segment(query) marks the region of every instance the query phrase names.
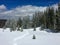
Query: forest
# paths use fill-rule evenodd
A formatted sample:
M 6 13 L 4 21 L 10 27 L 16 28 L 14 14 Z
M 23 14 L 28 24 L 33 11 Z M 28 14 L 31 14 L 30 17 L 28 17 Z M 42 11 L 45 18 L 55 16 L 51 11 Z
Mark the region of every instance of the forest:
M 34 13 L 31 18 L 29 15 L 22 18 L 23 17 L 18 18 L 18 20 L 12 19 L 7 20 L 7 21 L 4 27 L 3 26 L 4 30 L 6 28 L 10 28 L 10 31 L 15 31 L 17 27 L 17 31 L 23 31 L 23 29 L 35 28 L 33 29 L 36 30 L 36 27 L 41 27 L 42 31 L 44 29 L 49 29 L 54 32 L 59 32 L 60 30 L 60 3 L 58 3 L 58 9 L 54 10 L 54 8 L 50 6 L 45 9 L 47 10 L 43 12 L 39 12 L 39 11 Z

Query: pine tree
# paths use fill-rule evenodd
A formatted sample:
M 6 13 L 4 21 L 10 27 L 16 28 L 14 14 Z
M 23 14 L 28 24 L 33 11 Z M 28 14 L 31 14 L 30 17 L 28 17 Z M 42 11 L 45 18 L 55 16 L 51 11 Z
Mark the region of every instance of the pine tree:
M 48 13 L 50 20 L 49 19 L 50 24 L 49 28 L 52 29 L 54 29 L 54 10 L 55 9 L 51 8 Z
M 45 28 L 46 24 L 45 25 L 46 21 L 45 16 L 46 18 L 45 14 L 43 14 L 40 19 L 41 26 L 41 30 L 43 30 Z
M 46 10 L 44 13 L 44 21 L 45 29 L 48 28 L 47 21 L 48 18 L 47 15 L 48 17 L 47 12 Z
M 22 19 L 20 17 L 17 22 L 17 26 L 20 27 L 22 26 Z
M 21 31 L 22 33 L 23 29 L 23 26 L 22 24 L 20 32 Z
M 49 7 L 48 9 L 47 7 L 47 14 L 45 11 L 45 16 L 43 17 L 47 17 L 43 19 L 45 19 L 44 23 L 45 21 L 45 28 L 54 29 L 54 9 Z
M 8 29 L 9 27 L 10 29 L 11 19 L 8 19 L 5 25 Z
M 20 27 L 22 26 L 22 19 L 20 17 L 17 22 L 17 29 L 18 27 L 17 31 L 20 31 Z
M 23 26 L 24 24 L 23 28 L 28 29 L 26 28 L 30 28 L 30 17 L 29 16 L 25 16 L 23 19 Z
M 36 36 L 34 34 L 32 39 L 36 39 Z
M 20 31 L 20 27 L 18 25 L 17 31 Z
M 16 30 L 17 22 L 13 19 L 12 18 L 10 25 L 10 30 L 11 32 Z
M 5 25 L 3 27 L 3 33 L 4 31 L 7 27 L 6 26 L 6 22 Z
M 58 11 L 56 13 L 56 29 L 58 33 L 60 30 L 60 3 L 58 3 Z
M 41 19 L 41 26 L 42 28 L 41 29 L 47 28 L 48 29 L 54 29 L 54 20 L 55 18 L 54 13 L 54 9 L 49 7 L 49 9 L 48 7 L 42 16 Z
M 36 23 L 34 26 L 34 31 L 36 31 Z

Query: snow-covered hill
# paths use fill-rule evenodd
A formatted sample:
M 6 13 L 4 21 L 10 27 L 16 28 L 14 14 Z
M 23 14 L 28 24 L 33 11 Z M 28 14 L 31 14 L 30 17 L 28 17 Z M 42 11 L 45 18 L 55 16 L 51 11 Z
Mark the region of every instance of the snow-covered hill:
M 0 7 L 5 7 L 5 8 L 3 8 L 3 10 L 0 9 L 0 19 L 11 19 L 11 18 L 17 19 L 18 17 L 24 17 L 29 15 L 29 16 L 31 16 L 36 13 L 35 12 L 43 12 L 46 11 L 46 8 L 49 7 L 49 6 L 33 6 L 33 5 L 19 6 L 15 8 L 10 10 L 6 10 L 6 6 L 5 5 L 0 5 Z M 53 4 L 53 5 L 50 5 L 50 7 L 53 7 L 55 11 L 56 9 L 58 9 L 58 4 Z M 5 11 L 6 10 L 6 11 Z
M 8 27 L 4 32 L 1 30 L 4 30 L 0 28 L 0 45 L 60 45 L 60 33 L 51 33 L 44 31 L 40 31 L 39 28 L 36 28 L 36 31 L 33 31 L 33 29 L 24 29 L 24 31 L 23 32 L 17 31 L 10 32 Z M 33 37 L 34 34 L 36 38 L 37 39 L 32 39 Z

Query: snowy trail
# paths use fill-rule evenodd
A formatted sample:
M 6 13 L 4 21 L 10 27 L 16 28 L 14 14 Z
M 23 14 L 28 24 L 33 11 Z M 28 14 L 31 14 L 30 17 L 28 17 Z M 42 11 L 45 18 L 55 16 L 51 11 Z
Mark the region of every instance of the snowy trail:
M 16 41 L 21 39 L 28 35 L 29 33 L 30 32 L 26 31 L 26 35 L 25 33 L 24 35 L 14 38 L 13 43 L 13 45 L 17 45 L 17 42 Z

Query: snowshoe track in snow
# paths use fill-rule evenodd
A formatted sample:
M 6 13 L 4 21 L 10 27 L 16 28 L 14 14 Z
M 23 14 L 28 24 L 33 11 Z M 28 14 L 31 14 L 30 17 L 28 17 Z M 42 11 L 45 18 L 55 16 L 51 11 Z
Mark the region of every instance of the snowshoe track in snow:
M 15 38 L 13 40 L 13 45 L 17 45 L 17 42 L 16 41 L 21 39 L 28 35 L 29 33 L 30 32 L 26 31 L 26 34 L 23 35 Z

